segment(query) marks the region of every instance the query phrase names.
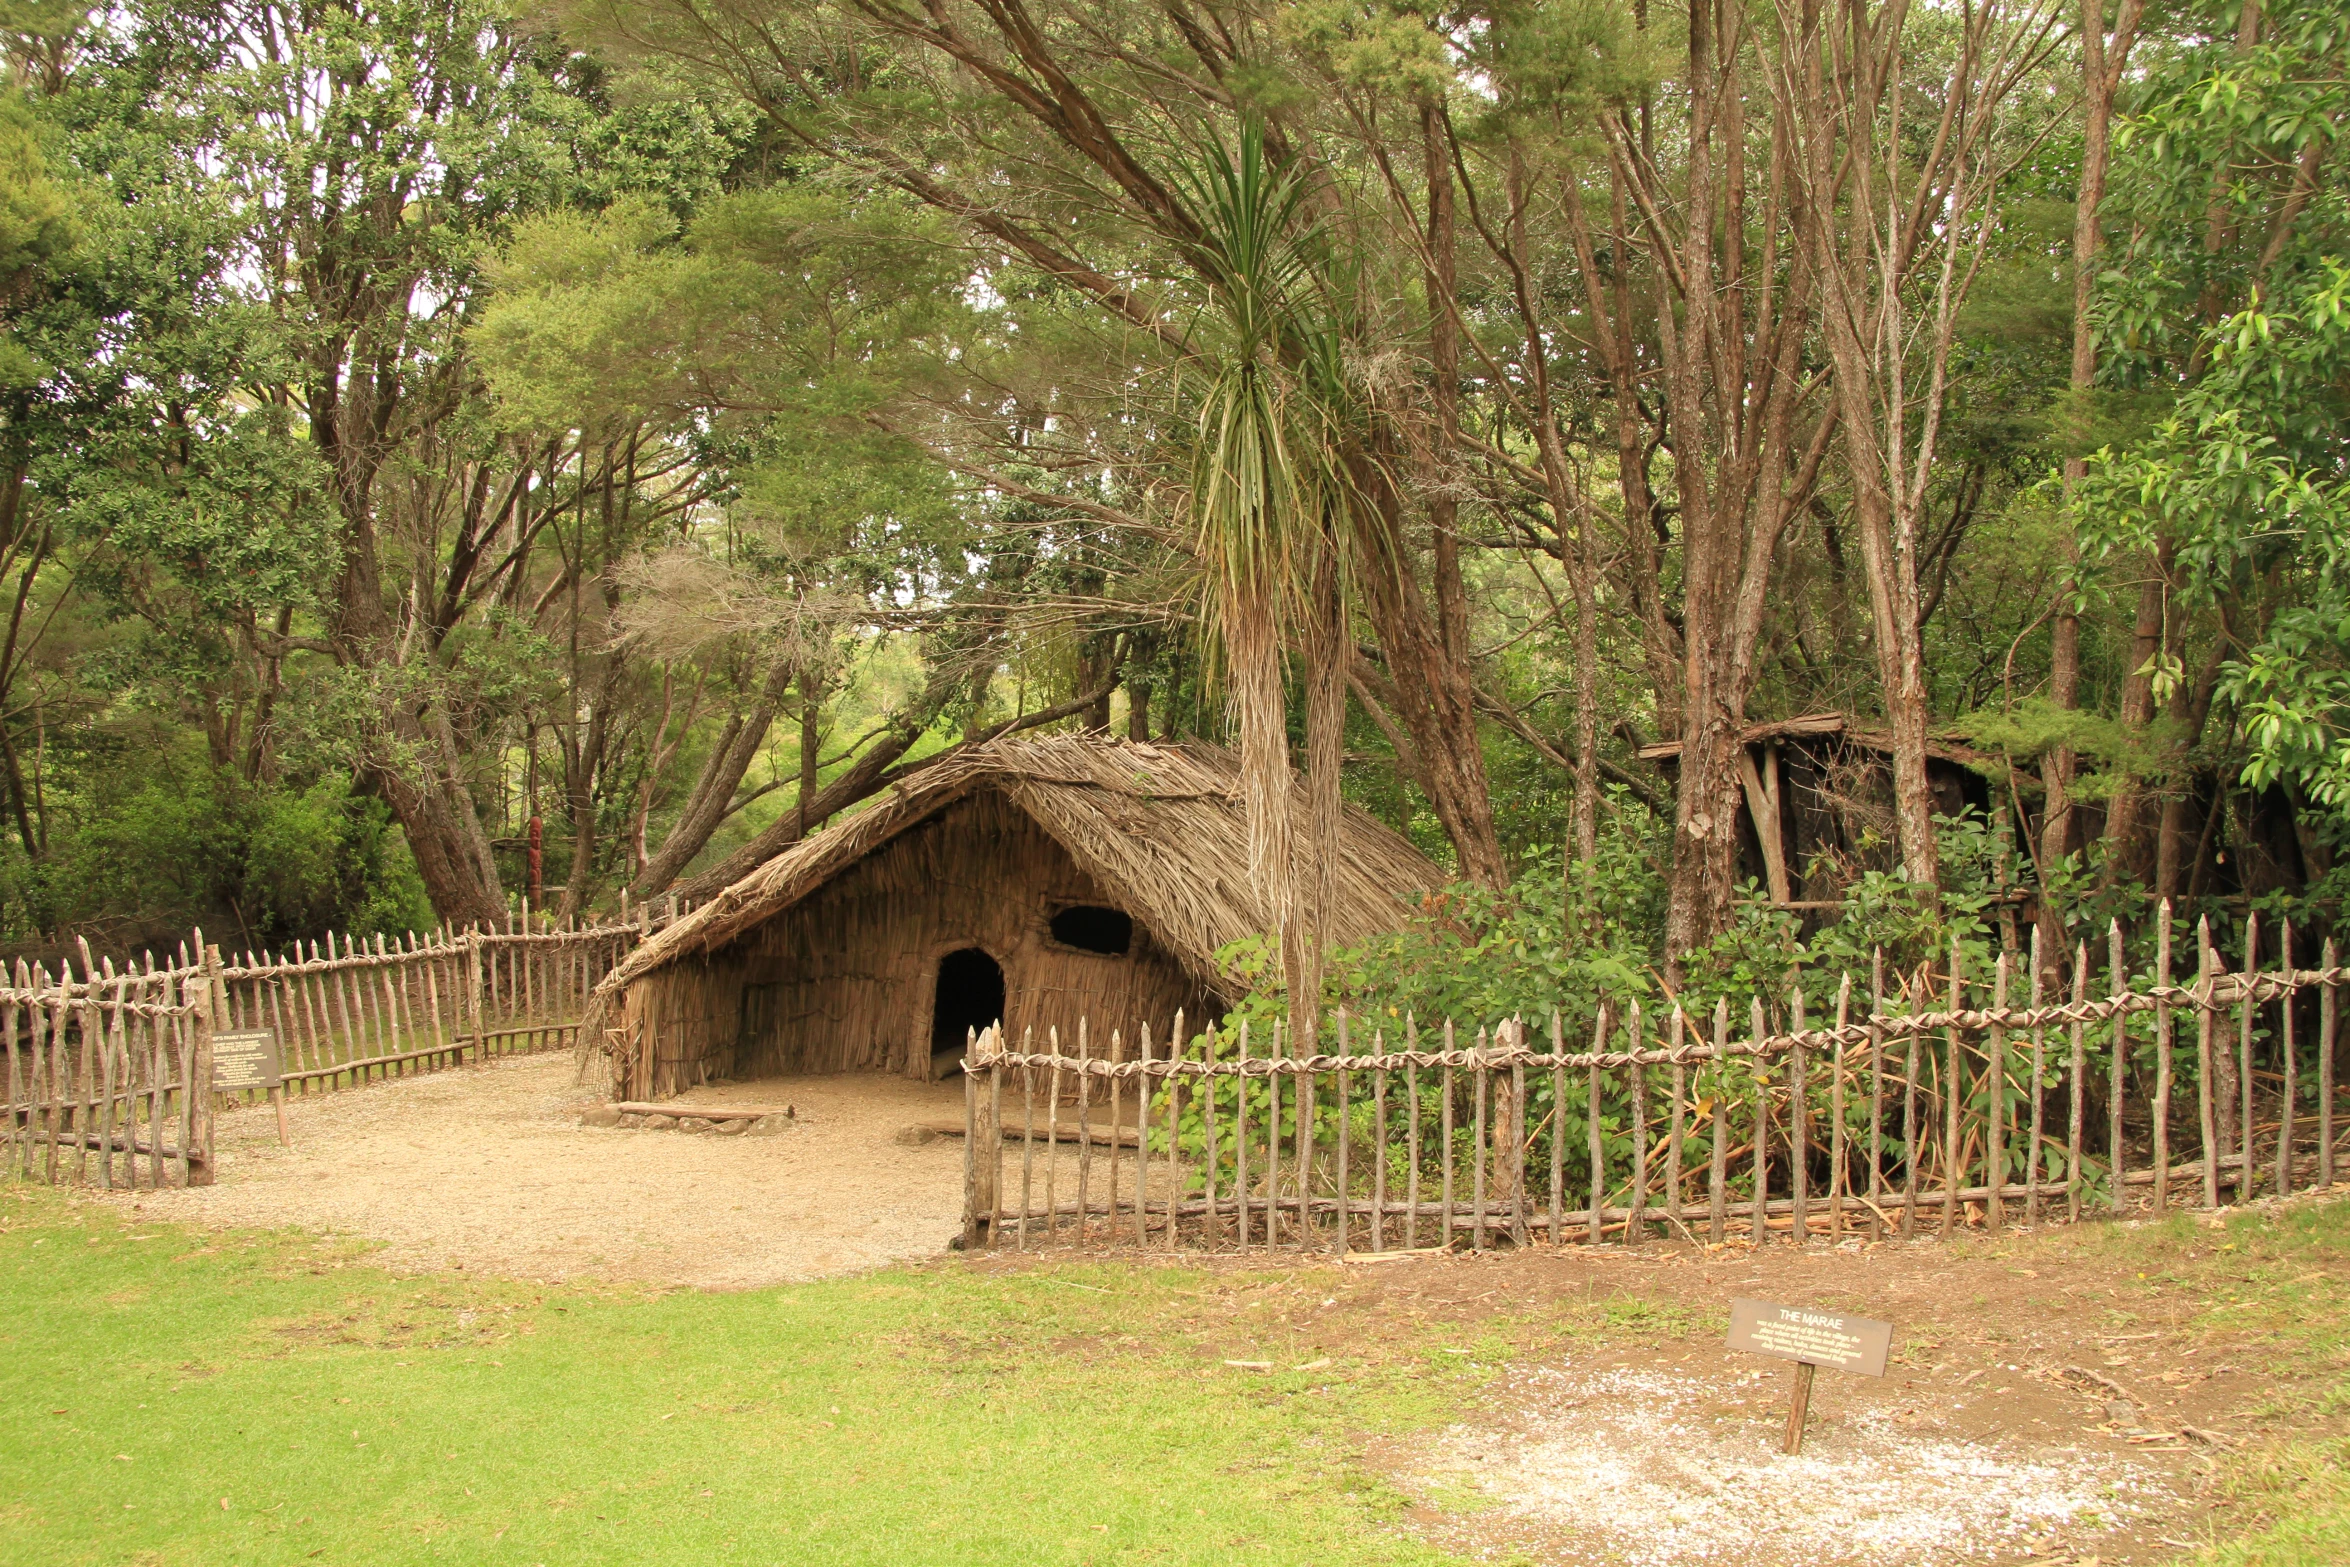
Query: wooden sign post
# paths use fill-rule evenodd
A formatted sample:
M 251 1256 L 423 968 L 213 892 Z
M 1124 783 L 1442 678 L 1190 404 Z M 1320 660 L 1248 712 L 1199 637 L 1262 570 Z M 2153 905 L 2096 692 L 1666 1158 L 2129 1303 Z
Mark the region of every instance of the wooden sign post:
M 1816 1367 L 1824 1366 L 1854 1374 L 1880 1377 L 1884 1376 L 1893 1325 L 1819 1309 L 1779 1305 L 1740 1297 L 1733 1300 L 1728 1347 L 1796 1362 L 1791 1407 L 1781 1452 L 1792 1455 L 1800 1451 Z
M 272 1029 L 215 1032 L 212 1036 L 213 1058 L 213 1085 L 215 1092 L 265 1090 L 275 1109 L 281 1146 L 291 1146 L 283 1091 L 281 1058 L 277 1038 Z

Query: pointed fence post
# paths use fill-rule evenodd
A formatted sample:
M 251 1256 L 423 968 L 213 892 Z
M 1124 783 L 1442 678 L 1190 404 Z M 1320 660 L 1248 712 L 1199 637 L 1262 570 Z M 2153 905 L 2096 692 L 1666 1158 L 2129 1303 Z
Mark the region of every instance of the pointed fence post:
M 993 1026 L 984 1036 L 972 1035 L 967 1045 L 964 1078 L 966 1102 L 966 1196 L 962 1245 L 966 1252 L 992 1246 L 999 1159 L 996 1120 L 998 1071 L 985 1063 L 999 1045 Z M 983 1092 L 981 1080 L 983 1066 L 989 1083 Z
M 2321 970 L 2329 977 L 2321 983 L 2318 1077 L 2318 1155 L 2317 1182 L 2320 1188 L 2330 1187 L 2334 1180 L 2334 1080 L 2338 1019 L 2339 982 L 2332 977 L 2337 966 L 2337 947 L 2330 937 L 2321 951 Z
M 2210 939 L 2208 915 L 2198 922 L 2199 971 L 2197 1004 L 2198 1022 L 2198 1101 L 2199 1131 L 2202 1142 L 2202 1184 L 2204 1207 L 2215 1211 L 2219 1206 L 2219 1171 L 2217 1125 L 2213 1090 L 2216 956 Z
M 471 1025 L 476 1063 L 486 1061 L 489 1055 L 484 990 L 485 982 L 482 936 L 477 925 L 468 931 L 466 939 L 466 962 L 467 1006 Z
M 213 1031 L 225 1023 L 228 1003 L 219 946 L 202 942 L 198 931 L 199 949 L 203 955 L 202 999 L 195 1011 L 192 1065 L 187 1086 L 189 1113 L 185 1123 L 193 1145 L 184 1149 L 188 1184 L 211 1185 L 217 1177 L 214 1156 L 215 1094 L 213 1090 Z
M 2292 1147 L 2296 1129 L 2297 1056 L 2294 1015 L 2297 992 L 2294 986 L 2293 930 L 2288 917 L 2281 927 L 2279 963 L 2283 988 L 2279 1002 L 2279 1039 L 2282 1089 L 2277 1140 L 2276 1188 L 2278 1196 L 2289 1196 L 2293 1188 L 2293 1164 Z

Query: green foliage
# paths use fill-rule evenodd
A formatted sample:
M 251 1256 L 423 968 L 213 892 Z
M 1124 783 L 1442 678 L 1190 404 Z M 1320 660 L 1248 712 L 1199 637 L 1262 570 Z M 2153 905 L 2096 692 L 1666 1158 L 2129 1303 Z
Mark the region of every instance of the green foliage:
M 380 801 L 356 797 L 345 778 L 329 776 L 305 787 L 252 784 L 181 749 L 145 759 L 122 753 L 113 767 L 95 770 L 86 806 L 61 823 L 44 859 L 29 863 L 16 842 L 0 843 L 0 910 L 13 937 L 78 926 L 100 930 L 124 947 L 174 940 L 199 923 L 224 944 L 273 948 L 332 929 L 359 934 L 427 928 L 434 922 L 412 859 Z
M 1979 748 L 2004 754 L 2010 762 L 2028 768 L 2055 749 L 2071 750 L 2082 766 L 2095 770 L 2078 774 L 2069 792 L 2076 801 L 2099 801 L 2108 798 L 2119 780 L 2160 776 L 2167 767 L 2172 739 L 2163 723 L 2133 726 L 2089 709 L 2059 708 L 2042 696 L 2033 694 L 2000 709 L 1983 709 L 1961 717 L 1949 727 Z
M 1309 56 L 1318 58 L 1349 85 L 1415 97 L 1442 98 L 1454 83 L 1457 66 L 1453 48 L 1434 17 L 1409 5 L 1351 0 L 1310 0 L 1283 8 L 1282 28 Z
M 1571 1027 L 1588 1027 L 1601 996 L 1621 1002 L 1654 996 L 1664 903 L 1650 857 L 1656 835 L 1669 828 L 1630 796 L 1617 795 L 1595 863 L 1562 872 L 1556 851 L 1538 848 L 1522 862 L 1510 888 L 1500 893 L 1461 883 L 1431 897 L 1400 929 L 1356 948 L 1333 949 L 1325 972 L 1325 1026 L 1334 1029 L 1339 1008 L 1349 1013 L 1355 1051 L 1369 1050 L 1374 1033 L 1397 1049 L 1408 1025 L 1432 1032 L 1448 1021 L 1470 1034 L 1515 1016 L 1539 1025 L 1559 1006 Z M 1269 937 L 1255 936 L 1233 945 L 1219 959 L 1252 986 L 1227 1028 L 1247 1017 L 1257 1038 L 1270 1041 L 1273 1024 L 1288 1013 L 1278 957 Z
M 1894 871 L 1867 872 L 1852 884 L 1841 911 L 1808 931 L 1796 912 L 1770 907 L 1757 887 L 1748 887 L 1730 928 L 1685 960 L 1682 988 L 1670 992 L 1662 981 L 1662 890 L 1652 868 L 1656 840 L 1670 826 L 1619 791 L 1594 863 L 1560 870 L 1555 854 L 1541 850 L 1522 863 L 1510 889 L 1498 894 L 1459 884 L 1428 900 L 1399 931 L 1357 948 L 1331 952 L 1324 1007 L 1349 1011 L 1358 1052 L 1375 1030 L 1394 1048 L 1408 1019 L 1425 1034 L 1449 1021 L 1468 1034 L 1516 1017 L 1540 1033 L 1556 1009 L 1570 1041 L 1588 1033 L 1604 1000 L 1620 1020 L 1635 1001 L 1658 1020 L 1677 1002 L 1694 1018 L 1709 1018 L 1717 1000 L 1728 1003 L 1733 1027 L 1744 1029 L 1750 1001 L 1761 1000 L 1772 1028 L 1786 1026 L 1790 993 L 1799 987 L 1814 1018 L 1832 1010 L 1839 985 L 1850 974 L 1863 1012 L 1875 954 L 1883 952 L 1889 995 L 1920 965 L 1946 966 L 1955 945 L 1970 976 L 1987 977 L 1997 953 L 1995 910 L 2002 844 L 1980 815 L 1936 818 L 1945 860 L 1945 886 L 1923 889 Z M 1231 1022 L 1246 1017 L 1260 1040 L 1289 1012 L 1270 942 L 1260 935 L 1232 945 L 1220 959 L 1253 986 Z
M 2350 809 L 2350 616 L 2343 607 L 2350 578 L 2350 399 L 2350 261 L 2350 176 L 2337 143 L 2350 114 L 2350 90 L 2336 66 L 2350 31 L 2350 13 L 2336 0 L 2308 0 L 2266 11 L 2258 43 L 2232 50 L 2224 32 L 2173 57 L 2146 82 L 2138 112 L 2122 130 L 2117 185 L 2131 235 L 2127 254 L 2100 281 L 2100 323 L 2111 377 L 2122 385 L 2174 390 L 2172 408 L 2143 440 L 2099 452 L 2081 492 L 2084 539 L 2097 548 L 2173 551 L 2190 600 L 2215 607 L 2236 629 L 2222 694 L 2239 709 L 2249 750 L 2242 776 L 2255 789 L 2286 781 L 2338 812 Z M 2175 663 L 2150 669 L 2162 696 L 2182 677 Z
M 919 356 L 927 335 L 963 324 L 958 271 L 929 219 L 888 198 L 848 199 L 816 187 L 731 192 L 706 204 L 688 227 L 650 196 L 624 197 L 600 213 L 558 210 L 524 223 L 486 266 L 494 294 L 473 337 L 508 423 L 533 431 L 679 417 L 714 406 L 730 417 L 790 415 L 804 421 L 852 419 L 871 411 Z
M 79 241 L 81 224 L 75 199 L 51 173 L 40 124 L 19 93 L 0 88 L 0 322 L 18 313 L 25 301 L 44 292 Z M 0 395 L 26 389 L 51 367 L 10 330 L 0 337 Z

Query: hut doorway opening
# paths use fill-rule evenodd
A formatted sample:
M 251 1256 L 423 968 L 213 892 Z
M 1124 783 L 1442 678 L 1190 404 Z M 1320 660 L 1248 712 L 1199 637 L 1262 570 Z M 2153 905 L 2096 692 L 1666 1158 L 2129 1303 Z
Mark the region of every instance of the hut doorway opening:
M 1002 968 L 989 954 L 978 948 L 964 948 L 946 954 L 940 961 L 936 980 L 930 1068 L 933 1080 L 947 1076 L 961 1062 L 972 1030 L 983 1030 L 1001 1021 L 1007 992 Z

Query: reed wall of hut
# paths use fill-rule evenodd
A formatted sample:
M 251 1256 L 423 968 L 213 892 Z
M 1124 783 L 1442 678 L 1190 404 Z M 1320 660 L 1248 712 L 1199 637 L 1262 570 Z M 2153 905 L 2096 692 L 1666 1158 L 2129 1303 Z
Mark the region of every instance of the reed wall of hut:
M 1221 1009 L 1207 987 L 1021 808 L 988 790 L 959 800 L 882 845 L 806 895 L 707 955 L 686 956 L 636 979 L 626 990 L 619 1021 L 633 1047 L 623 1097 L 662 1098 L 709 1079 L 879 1070 L 920 1077 L 934 1073 L 933 1034 L 942 961 L 977 948 L 1001 970 L 1004 1024 L 1012 1040 L 1032 1031 L 1040 1046 L 1054 1028 L 1072 1052 L 1081 1017 L 1102 1052 L 1117 1029 L 1131 1052 L 1143 1023 L 1162 1039 L 1179 1007 L 1197 1021 Z M 1124 952 L 1090 950 L 1054 936 L 1054 918 L 1073 910 L 1115 910 L 1127 920 Z M 1103 931 L 1075 929 L 1064 919 L 1065 933 L 1104 946 Z

